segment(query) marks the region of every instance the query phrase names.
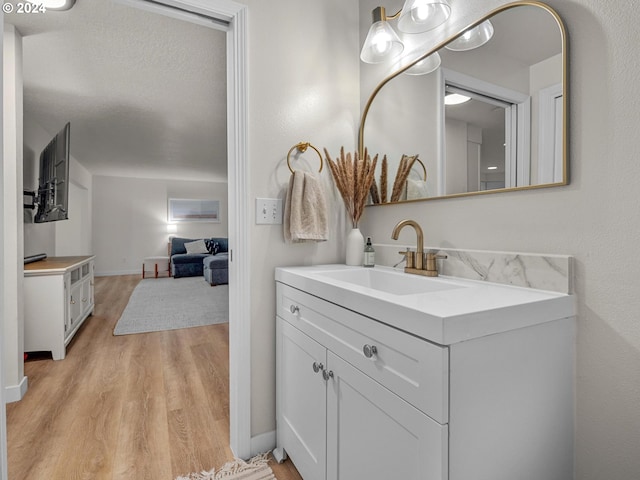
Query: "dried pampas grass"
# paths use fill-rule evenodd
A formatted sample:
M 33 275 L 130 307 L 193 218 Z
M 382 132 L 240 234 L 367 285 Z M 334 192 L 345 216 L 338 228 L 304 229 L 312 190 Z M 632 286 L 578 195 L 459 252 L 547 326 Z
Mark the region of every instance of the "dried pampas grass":
M 381 165 L 381 170 L 379 182 L 379 187 L 376 183 L 375 178 L 370 188 L 372 202 L 376 204 L 400 201 L 406 185 L 406 181 L 416 160 L 419 155 L 409 156 L 403 154 L 398 166 L 390 198 L 388 198 L 388 164 L 386 154 L 383 158 Z
M 403 154 L 399 164 L 395 179 L 390 201 L 395 202 L 399 201 L 405 187 L 408 176 L 418 156 L 419 155 L 409 156 Z
M 366 149 L 362 160 L 356 151 L 352 158 L 351 153 L 344 154 L 344 146 L 340 151 L 340 157 L 333 161 L 326 148 L 324 150 L 327 162 L 328 163 L 336 186 L 342 197 L 349 217 L 351 219 L 353 228 L 357 228 L 359 220 L 364 210 L 364 206 L 374 179 L 375 168 L 377 161 L 377 155 L 372 161 Z

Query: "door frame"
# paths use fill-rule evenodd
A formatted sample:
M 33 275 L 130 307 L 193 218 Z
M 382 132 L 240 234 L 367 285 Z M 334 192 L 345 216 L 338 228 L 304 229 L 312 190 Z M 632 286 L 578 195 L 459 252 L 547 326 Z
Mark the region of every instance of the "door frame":
M 227 76 L 227 146 L 228 197 L 229 277 L 229 384 L 230 445 L 235 457 L 246 459 L 251 456 L 251 383 L 250 355 L 251 349 L 250 304 L 245 300 L 250 297 L 250 275 L 248 222 L 249 214 L 248 138 L 247 131 L 248 120 L 247 53 L 248 6 L 230 0 L 120 0 L 118 1 L 202 25 L 202 15 L 218 20 L 207 25 L 226 32 Z
M 244 459 L 251 457 L 251 351 L 250 304 L 243 299 L 250 298 L 249 232 L 248 227 L 249 210 L 248 133 L 248 66 L 248 6 L 229 0 L 123 0 L 119 0 L 123 3 L 198 23 L 196 18 L 204 16 L 218 20 L 220 24 L 210 26 L 226 31 L 227 69 L 227 112 L 229 233 L 230 253 L 229 276 L 229 325 L 230 443 L 234 455 Z M 7 480 L 7 459 L 5 399 L 3 376 L 4 363 L 0 344 L 0 480 Z M 6 299 L 6 285 L 0 283 L 0 306 Z M 0 234 L 4 229 L 4 213 L 0 208 Z M 0 140 L 4 146 L 5 140 L 2 136 L 3 121 L 0 117 Z M 4 331 L 4 319 L 0 318 L 0 331 Z M 0 19 L 4 24 L 4 16 L 0 13 Z M 0 236 L 0 248 L 4 244 Z M 4 40 L 0 39 L 0 48 Z
M 445 88 L 449 85 L 501 102 L 512 105 L 506 111 L 505 120 L 506 152 L 505 161 L 505 188 L 530 185 L 530 166 L 531 160 L 530 156 L 531 134 L 531 97 L 523 93 L 458 72 L 441 67 L 442 83 L 442 103 L 444 102 Z M 446 159 L 446 155 L 443 148 L 439 162 L 440 170 L 444 171 Z M 446 115 L 443 108 L 441 121 L 443 126 Z

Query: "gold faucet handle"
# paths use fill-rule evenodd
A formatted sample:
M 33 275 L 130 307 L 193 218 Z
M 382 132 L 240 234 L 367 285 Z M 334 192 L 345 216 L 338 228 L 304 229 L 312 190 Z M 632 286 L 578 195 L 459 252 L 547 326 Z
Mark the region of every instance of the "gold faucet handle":
M 426 263 L 426 269 L 428 276 L 438 276 L 438 271 L 437 264 L 436 260 L 440 259 L 444 259 L 448 258 L 447 255 L 431 253 L 427 253 L 426 258 L 427 256 Z
M 406 251 L 402 251 L 398 252 L 399 254 L 404 255 L 406 259 L 406 263 L 405 268 L 414 268 L 415 264 L 416 252 L 415 252 L 408 249 Z

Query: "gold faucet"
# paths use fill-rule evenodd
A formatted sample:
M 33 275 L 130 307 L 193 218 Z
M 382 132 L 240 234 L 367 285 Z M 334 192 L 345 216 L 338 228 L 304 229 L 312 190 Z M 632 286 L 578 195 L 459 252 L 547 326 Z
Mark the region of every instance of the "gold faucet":
M 404 269 L 406 273 L 416 274 L 433 277 L 438 276 L 437 264 L 436 260 L 442 258 L 447 258 L 447 255 L 437 255 L 434 253 L 424 253 L 424 237 L 422 229 L 417 222 L 410 220 L 402 220 L 393 228 L 392 237 L 395 241 L 398 239 L 400 231 L 407 225 L 413 227 L 416 232 L 417 238 L 417 245 L 416 252 L 407 251 L 398 253 L 406 256 L 406 265 Z
M 423 232 L 418 223 L 412 220 L 402 220 L 394 228 L 392 234 L 392 238 L 397 241 L 400 231 L 406 226 L 412 226 L 416 232 L 417 236 L 417 247 L 416 252 L 400 252 L 401 254 L 405 254 L 407 257 L 407 265 L 405 268 L 405 272 L 409 269 L 422 270 L 423 266 L 424 239 Z

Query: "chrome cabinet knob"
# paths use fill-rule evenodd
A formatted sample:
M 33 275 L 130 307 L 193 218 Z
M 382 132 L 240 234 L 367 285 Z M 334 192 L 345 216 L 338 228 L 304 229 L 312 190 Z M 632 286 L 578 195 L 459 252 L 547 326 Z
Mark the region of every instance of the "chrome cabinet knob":
M 334 375 L 333 371 L 329 370 L 323 370 L 323 377 L 325 381 L 328 381 L 329 379 L 334 377 Z
M 372 358 L 377 355 L 377 348 L 375 345 L 371 345 L 365 344 L 363 347 L 363 352 L 366 358 Z
M 313 370 L 315 373 L 319 373 L 322 369 L 323 371 L 324 366 L 322 363 L 314 362 L 312 366 Z
M 298 306 L 294 305 L 291 305 L 290 308 L 290 312 L 293 314 L 299 313 L 300 310 Z

